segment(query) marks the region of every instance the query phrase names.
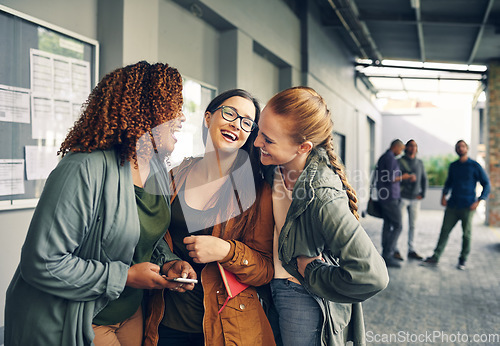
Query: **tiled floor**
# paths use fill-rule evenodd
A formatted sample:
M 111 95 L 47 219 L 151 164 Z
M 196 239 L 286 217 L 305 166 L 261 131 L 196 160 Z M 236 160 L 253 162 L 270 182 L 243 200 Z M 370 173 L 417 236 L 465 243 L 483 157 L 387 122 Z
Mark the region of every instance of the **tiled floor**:
M 434 268 L 421 265 L 420 261 L 410 260 L 402 261 L 402 268 L 389 268 L 390 284 L 385 290 L 363 303 L 366 328 L 367 345 L 500 345 L 500 228 L 493 228 L 484 225 L 484 215 L 477 213 L 474 220 L 472 240 L 472 248 L 465 272 L 456 269 L 461 243 L 462 232 L 460 223 L 453 229 L 447 246 L 438 266 Z M 431 256 L 438 238 L 444 210 L 422 210 L 418 222 L 417 250 L 424 257 Z M 360 220 L 376 246 L 380 250 L 382 220 L 368 216 Z M 406 259 L 407 225 L 406 221 L 399 242 L 399 248 Z

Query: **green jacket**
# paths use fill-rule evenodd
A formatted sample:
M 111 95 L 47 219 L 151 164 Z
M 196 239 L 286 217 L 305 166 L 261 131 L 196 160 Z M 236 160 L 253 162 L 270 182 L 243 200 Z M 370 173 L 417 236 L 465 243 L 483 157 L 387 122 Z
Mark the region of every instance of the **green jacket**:
M 310 154 L 305 167 L 294 187 L 292 194 L 293 199 L 279 237 L 278 253 L 284 268 L 299 281 L 303 286 L 318 302 L 323 312 L 322 345 L 344 345 L 349 339 L 356 345 L 365 345 L 365 333 L 361 302 L 376 294 L 387 286 L 389 278 L 385 263 L 361 225 L 348 208 L 348 199 L 339 176 L 330 168 L 326 150 L 316 147 Z M 326 262 L 315 260 L 306 267 L 304 278 L 297 270 L 297 257 L 301 255 L 312 257 L 321 254 Z M 269 167 L 266 171 L 266 179 L 272 184 L 275 167 Z
M 121 167 L 119 157 L 112 150 L 87 153 L 70 153 L 63 158 L 48 178 L 32 219 L 22 251 L 20 262 L 7 291 L 5 313 L 5 345 L 32 345 L 49 346 L 91 345 L 94 337 L 92 322 L 95 315 L 104 308 L 109 301 L 117 298 L 125 287 L 128 271 L 140 233 L 139 221 L 130 167 L 128 161 Z M 160 258 L 158 263 L 165 262 L 167 258 Z M 163 240 L 158 246 L 167 245 Z

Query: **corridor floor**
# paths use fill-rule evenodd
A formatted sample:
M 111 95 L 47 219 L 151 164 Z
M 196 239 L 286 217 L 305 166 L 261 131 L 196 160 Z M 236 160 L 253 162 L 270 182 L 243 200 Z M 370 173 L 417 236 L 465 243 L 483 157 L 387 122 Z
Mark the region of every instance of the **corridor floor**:
M 403 220 L 404 227 L 398 244 L 401 252 L 405 258 L 401 268 L 389 268 L 390 283 L 385 290 L 363 303 L 366 331 L 366 340 L 368 345 L 500 345 L 500 228 L 484 226 L 484 215 L 478 212 L 474 218 L 472 240 L 472 249 L 464 272 L 456 268 L 461 245 L 462 228 L 459 222 L 452 232 L 447 246 L 437 267 L 423 266 L 420 261 L 406 259 L 407 249 L 407 220 Z M 431 256 L 439 235 L 444 210 L 422 210 L 419 216 L 416 243 L 417 252 L 425 257 Z M 367 216 L 360 221 L 380 252 L 382 220 Z

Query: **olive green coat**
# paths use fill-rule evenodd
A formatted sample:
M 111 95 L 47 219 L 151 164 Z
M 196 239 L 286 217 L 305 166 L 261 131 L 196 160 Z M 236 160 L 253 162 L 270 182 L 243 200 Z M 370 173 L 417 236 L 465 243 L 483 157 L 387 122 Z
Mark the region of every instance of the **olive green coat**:
M 323 312 L 322 345 L 344 345 L 347 340 L 353 341 L 355 345 L 365 345 L 365 333 L 361 302 L 369 298 L 385 288 L 389 279 L 385 263 L 359 222 L 350 211 L 348 204 L 348 198 L 338 175 L 330 168 L 326 150 L 316 147 L 309 156 L 304 169 L 295 185 L 292 193 L 293 199 L 279 237 L 278 253 L 284 268 L 300 282 L 319 304 Z M 297 257 L 301 255 L 311 257 L 322 255 L 326 262 L 315 260 L 306 267 L 304 278 L 297 270 Z M 266 169 L 266 180 L 272 184 L 275 166 Z

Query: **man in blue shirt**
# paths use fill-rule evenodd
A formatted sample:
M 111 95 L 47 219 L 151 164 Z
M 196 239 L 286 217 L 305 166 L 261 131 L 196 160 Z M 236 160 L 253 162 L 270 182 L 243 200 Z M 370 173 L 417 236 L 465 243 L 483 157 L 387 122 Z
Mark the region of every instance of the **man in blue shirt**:
M 401 140 L 397 139 L 392 142 L 390 147 L 379 159 L 377 163 L 376 174 L 376 181 L 377 195 L 383 216 L 382 245 L 382 256 L 386 263 L 387 267 L 401 267 L 400 263 L 394 259 L 395 248 L 402 229 L 402 216 L 400 208 L 400 181 L 410 179 L 413 177 L 409 173 L 402 174 L 396 157 L 400 155 L 405 147 Z
M 462 248 L 457 268 L 461 270 L 465 270 L 465 264 L 471 248 L 472 220 L 475 211 L 480 201 L 484 200 L 488 197 L 490 190 L 490 185 L 489 180 L 483 168 L 475 161 L 468 157 L 468 146 L 465 141 L 459 140 L 455 146 L 455 150 L 459 157 L 458 160 L 450 164 L 449 169 L 448 176 L 444 186 L 441 204 L 446 207 L 442 226 L 438 242 L 433 255 L 424 261 L 428 264 L 436 265 L 446 246 L 450 232 L 459 220 L 461 220 L 463 232 L 462 243 Z M 476 199 L 476 187 L 478 181 L 483 187 L 480 197 Z M 451 196 L 447 201 L 446 196 L 451 191 Z

